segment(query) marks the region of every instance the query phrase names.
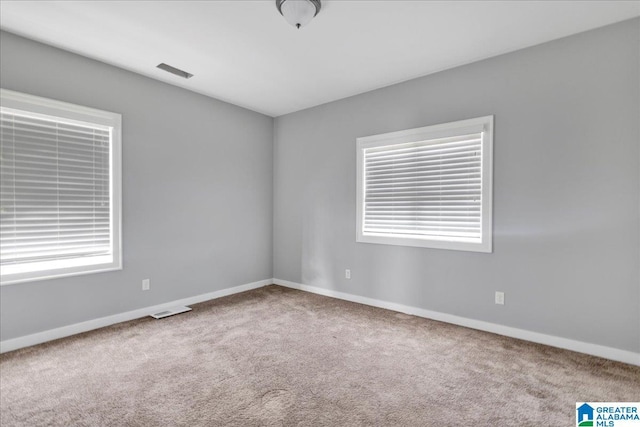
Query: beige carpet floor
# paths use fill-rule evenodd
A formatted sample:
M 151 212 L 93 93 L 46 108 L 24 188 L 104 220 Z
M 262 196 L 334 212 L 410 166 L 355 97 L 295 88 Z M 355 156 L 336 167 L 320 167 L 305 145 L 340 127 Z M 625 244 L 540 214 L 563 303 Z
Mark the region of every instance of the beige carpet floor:
M 585 355 L 393 312 L 275 286 L 271 286 L 192 306 L 194 311 L 161 320 L 145 318 L 1 355 L 0 360 L 0 426 L 478 426 L 574 426 L 576 401 L 640 401 L 640 368 Z

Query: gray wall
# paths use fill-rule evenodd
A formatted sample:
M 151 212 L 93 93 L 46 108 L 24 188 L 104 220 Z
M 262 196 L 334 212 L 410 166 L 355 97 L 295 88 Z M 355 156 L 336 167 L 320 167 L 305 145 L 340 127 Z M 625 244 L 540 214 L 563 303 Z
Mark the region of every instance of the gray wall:
M 636 19 L 276 118 L 275 163 L 274 273 L 277 278 L 403 304 L 636 352 L 640 351 L 639 203 L 640 185 L 640 109 L 640 21 Z M 355 141 L 358 137 L 481 116 L 495 114 L 494 201 L 494 253 L 488 254 L 355 243 Z M 497 306 L 493 302 L 495 290 L 505 291 L 506 306 Z M 352 280 L 344 279 L 344 268 L 352 269 Z
M 159 82 L 73 54 L 3 32 L 0 36 L 0 87 L 120 113 L 123 117 L 123 233 L 124 269 L 120 271 L 4 286 L 0 290 L 0 338 L 4 340 L 36 332 L 226 288 L 272 277 L 272 187 L 273 119 L 269 117 Z M 145 278 L 151 278 L 151 291 L 142 292 L 140 281 Z
M 123 117 L 123 224 L 124 270 L 0 287 L 0 336 L 2 340 L 272 277 L 632 351 L 640 351 L 640 21 L 636 19 L 277 118 L 275 129 L 271 118 L 3 32 L 0 36 L 0 87 L 122 113 Z M 494 227 L 494 254 L 486 254 L 355 243 L 355 141 L 357 137 L 479 116 L 495 114 Z M 493 305 L 494 290 L 506 292 L 506 306 Z M 151 278 L 151 292 L 140 291 L 141 279 Z M 344 268 L 352 269 L 352 280 L 344 280 Z

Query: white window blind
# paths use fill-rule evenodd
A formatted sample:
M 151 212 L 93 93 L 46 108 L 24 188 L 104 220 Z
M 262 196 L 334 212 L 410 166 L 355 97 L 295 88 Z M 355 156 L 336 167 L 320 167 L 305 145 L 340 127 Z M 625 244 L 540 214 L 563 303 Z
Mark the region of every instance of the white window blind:
M 474 123 L 468 121 L 398 132 L 359 139 L 358 228 L 358 241 L 484 251 L 491 245 L 483 215 L 490 215 L 490 195 L 490 171 L 487 167 L 487 151 L 491 152 L 491 146 L 488 142 L 490 121 Z
M 2 264 L 21 263 L 70 257 L 104 255 L 110 252 L 109 167 L 109 129 L 79 126 L 25 115 L 2 112 L 0 124 L 2 135 L 1 156 L 2 180 L 0 192 L 2 205 L 1 224 L 1 237 L 2 245 L 0 256 Z
M 60 273 L 79 273 L 93 270 L 95 265 L 112 266 L 120 261 L 114 234 L 115 211 L 112 202 L 113 173 L 112 150 L 114 127 L 35 112 L 5 107 L 4 98 L 0 116 L 0 166 L 1 170 L 0 197 L 0 264 L 3 284 L 17 278 L 28 279 L 50 277 Z
M 449 237 L 478 242 L 481 237 L 481 147 L 482 133 L 477 133 L 457 137 L 365 149 L 365 188 L 364 233 L 405 234 L 438 237 Z

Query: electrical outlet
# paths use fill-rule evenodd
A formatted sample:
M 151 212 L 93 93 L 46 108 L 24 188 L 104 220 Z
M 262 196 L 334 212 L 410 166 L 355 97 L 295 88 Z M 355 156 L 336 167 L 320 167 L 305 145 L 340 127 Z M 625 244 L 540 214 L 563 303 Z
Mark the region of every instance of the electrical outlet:
M 143 279 L 142 282 L 142 290 L 145 291 L 150 289 L 150 279 Z
M 350 269 L 346 269 L 345 272 L 345 278 L 347 279 L 351 279 L 351 271 Z
M 504 292 L 495 291 L 495 304 L 502 305 L 506 304 L 505 303 L 505 297 Z

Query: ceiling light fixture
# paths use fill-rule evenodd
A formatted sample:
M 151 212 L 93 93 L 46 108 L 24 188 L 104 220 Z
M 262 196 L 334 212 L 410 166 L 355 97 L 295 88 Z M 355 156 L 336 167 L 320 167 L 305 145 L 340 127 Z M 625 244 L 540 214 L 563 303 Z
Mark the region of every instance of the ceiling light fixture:
M 321 8 L 321 4 L 320 0 L 276 0 L 276 6 L 281 15 L 292 25 L 299 29 L 309 23 L 319 12 Z

